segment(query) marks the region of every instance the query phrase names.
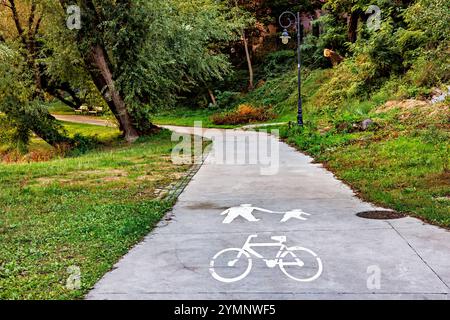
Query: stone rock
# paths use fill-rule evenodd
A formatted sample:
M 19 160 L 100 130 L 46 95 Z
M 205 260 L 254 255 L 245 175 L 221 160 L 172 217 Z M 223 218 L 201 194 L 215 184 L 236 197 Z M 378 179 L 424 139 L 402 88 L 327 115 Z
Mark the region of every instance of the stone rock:
M 361 125 L 361 129 L 363 130 L 367 130 L 372 124 L 374 124 L 373 120 L 369 119 L 365 119 L 367 120 L 362 121 Z

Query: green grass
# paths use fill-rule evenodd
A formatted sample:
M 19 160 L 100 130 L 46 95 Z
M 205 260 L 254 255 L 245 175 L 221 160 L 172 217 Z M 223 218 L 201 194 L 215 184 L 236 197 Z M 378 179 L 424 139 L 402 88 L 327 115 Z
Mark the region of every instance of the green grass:
M 0 299 L 81 299 L 112 265 L 146 234 L 173 204 L 157 197 L 157 190 L 167 186 L 181 177 L 188 167 L 171 164 L 170 155 L 173 145 L 170 132 L 165 130 L 154 136 L 141 140 L 130 146 L 114 140 L 117 133 L 114 129 L 74 124 L 65 124 L 71 134 L 81 129 L 81 133 L 100 132 L 110 144 L 77 157 L 58 159 L 46 162 L 10 164 L 0 164 Z M 69 290 L 65 286 L 69 274 L 66 269 L 71 266 L 78 266 L 81 271 L 82 286 L 80 290 Z
M 283 128 L 281 135 L 289 143 L 310 154 L 323 163 L 341 179 L 345 181 L 350 185 L 364 198 L 380 205 L 413 215 L 435 224 L 450 228 L 450 194 L 449 143 L 437 138 L 426 138 L 428 129 L 421 132 L 401 132 L 391 136 L 385 136 L 378 132 L 346 134 L 332 133 L 325 134 L 313 133 L 306 127 L 304 131 Z
M 60 121 L 70 137 L 72 137 L 77 133 L 87 136 L 94 137 L 98 140 L 103 143 L 109 143 L 115 140 L 117 140 L 120 135 L 119 129 L 111 127 L 99 126 L 78 123 L 66 122 Z
M 156 124 L 165 125 L 193 126 L 195 121 L 202 121 L 203 127 L 232 128 L 240 127 L 242 125 L 216 125 L 211 122 L 211 116 L 222 111 L 230 110 L 241 104 L 249 104 L 258 107 L 271 107 L 278 116 L 265 123 L 272 123 L 296 121 L 296 117 L 297 99 L 298 95 L 297 90 L 297 71 L 284 73 L 281 77 L 268 80 L 264 85 L 257 88 L 246 95 L 239 95 L 232 105 L 223 110 L 179 108 L 167 111 L 156 115 L 153 119 Z M 303 100 L 306 105 L 313 95 L 326 79 L 324 76 L 327 72 L 326 70 L 317 70 L 312 72 L 306 71 L 303 75 Z
M 368 99 L 358 100 L 354 98 L 338 104 L 328 103 L 323 97 L 334 71 L 326 70 L 316 70 L 303 76 L 303 94 L 305 127 L 301 130 L 295 127 L 280 126 L 280 135 L 288 143 L 309 154 L 335 173 L 337 177 L 345 181 L 365 199 L 386 207 L 401 211 L 450 229 L 450 128 L 447 121 L 450 115 L 448 106 L 436 106 L 429 109 L 415 108 L 402 110 L 396 109 L 383 112 L 374 112 L 390 98 L 389 92 L 382 88 Z M 244 98 L 249 102 L 257 105 L 269 101 L 273 104 L 274 109 L 280 112 L 280 119 L 295 121 L 296 115 L 296 86 L 294 74 L 284 75 L 267 83 Z M 368 118 L 373 119 L 378 125 L 366 131 L 353 130 L 352 125 Z
M 113 118 L 113 116 L 109 111 L 105 112 L 102 114 L 95 115 L 87 114 L 81 114 L 77 113 L 71 108 L 65 104 L 60 101 L 56 100 L 55 101 L 48 103 L 48 110 L 51 114 L 56 115 L 79 115 L 88 116 L 92 117 L 96 119 L 103 119 L 108 120 L 112 118 Z
M 359 101 L 353 99 L 336 106 L 322 105 L 320 99 L 315 94 L 327 84 L 326 80 L 313 86 L 309 77 L 305 85 L 311 89 L 305 99 L 305 129 L 281 127 L 281 136 L 289 143 L 311 155 L 318 161 L 323 163 L 341 179 L 345 181 L 364 198 L 377 204 L 407 213 L 438 225 L 450 228 L 450 128 L 446 122 L 449 116 L 449 106 L 422 107 L 399 109 L 377 112 L 377 108 L 383 105 L 389 99 L 383 91 L 375 92 L 371 99 Z M 366 131 L 354 130 L 352 126 L 368 118 L 372 119 L 378 125 Z M 321 73 L 326 78 L 328 74 Z
M 63 103 L 59 101 L 54 101 L 54 102 L 48 104 L 48 109 L 51 114 L 66 115 L 72 115 L 76 114 L 73 109 Z
M 76 134 L 80 134 L 86 137 L 92 138 L 101 145 L 106 145 L 117 142 L 119 141 L 120 131 L 116 128 L 99 126 L 66 122 L 60 122 L 62 125 L 68 136 L 72 137 Z M 18 155 L 14 154 L 12 158 L 12 162 L 19 161 L 19 162 L 23 161 L 46 160 L 60 156 L 60 153 L 41 139 L 35 136 L 32 136 L 28 149 L 28 154 L 22 155 Z M 2 158 L 2 155 L 6 160 L 11 152 L 10 148 L 8 144 L 0 144 L 0 163 Z

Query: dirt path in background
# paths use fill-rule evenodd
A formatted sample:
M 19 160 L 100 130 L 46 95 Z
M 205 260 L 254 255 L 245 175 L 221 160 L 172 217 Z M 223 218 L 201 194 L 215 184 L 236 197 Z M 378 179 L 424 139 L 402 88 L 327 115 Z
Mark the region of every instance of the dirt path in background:
M 79 123 L 86 124 L 102 126 L 111 127 L 116 127 L 116 124 L 109 120 L 101 119 L 97 117 L 80 115 L 59 115 L 53 114 L 53 115 L 57 120 L 75 123 Z

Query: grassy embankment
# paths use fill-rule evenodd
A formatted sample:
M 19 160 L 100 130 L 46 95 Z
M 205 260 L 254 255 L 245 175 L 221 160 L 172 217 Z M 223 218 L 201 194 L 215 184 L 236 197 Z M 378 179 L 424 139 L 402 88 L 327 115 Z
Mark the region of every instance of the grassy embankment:
M 340 77 L 346 77 L 332 69 L 305 73 L 302 86 L 305 118 L 305 127 L 302 131 L 294 127 L 290 129 L 287 125 L 279 127 L 283 139 L 323 163 L 341 179 L 348 183 L 364 198 L 377 204 L 414 215 L 432 223 L 450 228 L 450 125 L 449 101 L 433 105 L 415 100 L 401 101 L 407 96 L 409 88 L 396 84 L 395 79 L 371 94 L 357 99 L 353 98 L 340 101 L 349 87 L 329 93 L 330 89 L 339 87 Z M 295 72 L 288 72 L 281 76 L 270 79 L 257 89 L 236 101 L 236 105 L 244 103 L 256 106 L 270 106 L 279 116 L 271 122 L 296 121 L 297 90 L 297 77 Z M 205 120 L 204 111 L 192 111 L 192 117 L 182 125 L 192 125 L 193 120 Z M 357 127 L 364 119 L 370 119 L 376 123 L 365 130 L 361 130 Z M 181 121 L 177 114 L 166 118 L 168 124 L 177 124 Z M 196 112 L 200 115 L 196 119 Z
M 167 130 L 156 135 L 142 140 L 132 145 L 126 145 L 116 139 L 119 132 L 112 128 L 66 123 L 65 127 L 71 135 L 76 132 L 84 134 L 99 133 L 98 139 L 102 141 L 103 145 L 80 156 L 61 158 L 40 162 L 0 164 L 0 299 L 66 299 L 81 298 L 112 265 L 149 231 L 172 205 L 170 201 L 159 198 L 160 190 L 179 180 L 190 166 L 175 166 L 169 158 L 173 143 Z M 80 267 L 82 285 L 79 290 L 66 289 L 66 282 L 71 273 L 67 271 L 70 266 Z M 42 153 L 42 148 L 52 148 L 33 138 L 32 150 Z
M 388 90 L 389 83 L 369 96 L 360 100 L 352 99 L 334 104 L 327 100 L 330 81 L 337 81 L 332 70 L 317 70 L 305 76 L 303 87 L 306 126 L 303 130 L 294 127 L 280 126 L 282 139 L 311 155 L 351 186 L 364 198 L 377 204 L 410 214 L 435 224 L 450 228 L 450 101 L 437 104 L 432 104 L 416 100 L 403 100 Z M 279 119 L 295 121 L 296 94 L 295 89 L 295 74 L 268 81 L 264 86 L 247 97 L 248 102 L 261 105 L 272 104 L 280 115 Z M 364 119 L 370 119 L 375 123 L 366 130 L 358 128 Z

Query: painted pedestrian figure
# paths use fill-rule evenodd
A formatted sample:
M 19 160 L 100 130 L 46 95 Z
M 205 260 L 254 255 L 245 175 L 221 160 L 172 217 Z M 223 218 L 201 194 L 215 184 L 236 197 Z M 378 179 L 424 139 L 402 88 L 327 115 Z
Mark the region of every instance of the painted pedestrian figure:
M 273 211 L 264 209 L 256 207 L 253 207 L 252 204 L 241 204 L 240 206 L 236 207 L 232 207 L 228 209 L 221 213 L 221 215 L 227 215 L 223 221 L 224 224 L 228 224 L 232 222 L 238 217 L 240 216 L 248 221 L 252 222 L 256 222 L 260 220 L 254 217 L 253 213 L 255 210 L 270 213 L 276 213 Z
M 307 220 L 306 216 L 310 216 L 310 214 L 305 212 L 300 209 L 296 209 L 285 212 L 272 211 L 267 209 L 256 207 L 251 204 L 241 204 L 240 206 L 232 207 L 222 212 L 221 215 L 226 215 L 223 221 L 224 224 L 229 224 L 233 222 L 236 218 L 241 217 L 245 219 L 250 222 L 256 222 L 261 220 L 256 218 L 253 214 L 254 211 L 258 211 L 262 212 L 278 214 L 284 214 L 280 222 L 283 223 L 288 221 L 292 219 L 303 220 Z

